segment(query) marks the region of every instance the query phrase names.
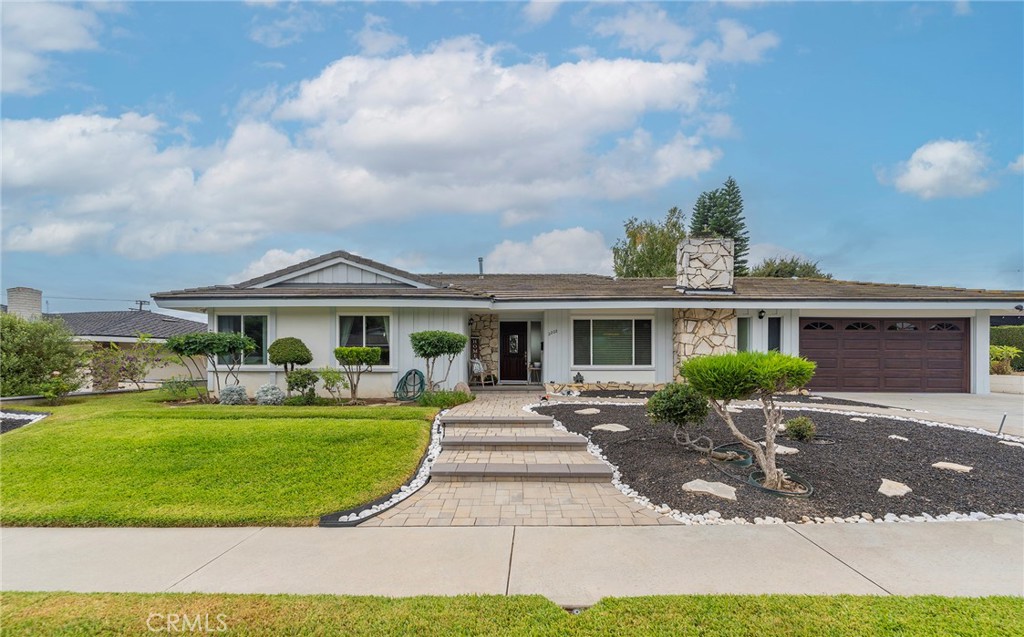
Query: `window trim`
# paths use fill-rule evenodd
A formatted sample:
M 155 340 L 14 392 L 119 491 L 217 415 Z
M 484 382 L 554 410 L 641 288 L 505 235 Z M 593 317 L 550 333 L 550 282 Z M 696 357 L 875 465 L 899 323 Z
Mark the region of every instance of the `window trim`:
M 628 315 L 573 315 L 569 316 L 570 328 L 570 370 L 613 371 L 647 371 L 656 369 L 657 357 L 657 322 L 654 314 Z M 631 330 L 632 360 L 635 361 L 636 349 L 635 322 L 639 320 L 646 320 L 651 322 L 651 364 L 609 365 L 593 365 L 593 320 L 627 320 L 631 321 Z M 590 357 L 591 365 L 575 364 L 575 321 L 584 321 L 589 321 L 591 325 L 590 334 Z
M 241 328 L 242 332 L 229 332 L 245 334 L 245 317 L 262 317 L 265 321 L 265 332 L 263 348 L 263 361 L 259 363 L 246 363 L 243 355 L 242 362 L 236 367 L 240 371 L 249 371 L 276 370 L 277 367 L 269 363 L 269 349 L 271 333 L 271 318 L 269 313 L 240 313 L 219 313 L 214 315 L 213 325 L 215 333 L 222 333 L 219 328 L 221 317 L 239 317 L 239 324 Z M 218 357 L 218 366 L 227 364 L 220 362 Z
M 363 335 L 364 347 L 366 340 L 366 317 L 387 317 L 390 328 L 389 343 L 389 362 L 385 365 L 375 365 L 370 373 L 384 372 L 391 373 L 396 372 L 395 359 L 396 348 L 393 337 L 395 332 L 395 323 L 393 313 L 384 311 L 359 312 L 339 311 L 335 315 L 334 323 L 335 335 L 334 339 L 335 347 L 341 346 L 341 331 L 340 318 L 345 317 L 363 317 Z M 333 366 L 340 369 L 340 364 L 335 357 L 332 349 L 330 355 Z

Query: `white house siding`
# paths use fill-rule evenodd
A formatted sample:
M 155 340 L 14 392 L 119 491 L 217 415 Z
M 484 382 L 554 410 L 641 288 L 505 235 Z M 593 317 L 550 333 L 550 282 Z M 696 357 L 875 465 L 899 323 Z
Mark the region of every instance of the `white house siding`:
M 379 366 L 361 377 L 359 390 L 360 398 L 384 398 L 392 396 L 395 388 L 402 375 L 410 369 L 424 370 L 424 361 L 415 357 L 412 351 L 409 335 L 414 332 L 426 330 L 444 330 L 468 335 L 468 315 L 465 310 L 444 308 L 392 308 L 370 307 L 351 308 L 318 307 L 314 308 L 234 308 L 210 314 L 210 326 L 216 326 L 216 314 L 268 315 L 268 345 L 278 338 L 293 337 L 301 339 L 309 348 L 314 358 L 309 367 L 315 369 L 328 365 L 338 367 L 333 353 L 338 341 L 338 315 L 391 315 L 391 364 L 386 367 Z M 239 380 L 251 396 L 262 385 L 270 383 L 285 389 L 286 383 L 279 367 L 267 364 L 243 366 L 239 373 Z M 454 362 L 446 387 L 451 388 L 458 382 L 467 380 L 467 361 L 464 353 Z M 215 390 L 215 383 L 211 373 L 210 388 Z M 221 384 L 225 384 L 225 374 L 221 372 Z
M 338 284 L 352 283 L 361 284 L 394 284 L 397 280 L 364 269 L 343 263 L 339 263 L 333 266 L 304 274 L 288 280 L 289 283 Z

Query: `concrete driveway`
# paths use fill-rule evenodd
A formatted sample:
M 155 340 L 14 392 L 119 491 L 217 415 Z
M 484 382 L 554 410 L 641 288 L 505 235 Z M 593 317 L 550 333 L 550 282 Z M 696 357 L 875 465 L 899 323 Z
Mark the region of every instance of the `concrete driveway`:
M 925 420 L 932 420 L 952 424 L 980 428 L 995 432 L 998 428 L 1003 415 L 1008 415 L 1002 433 L 1019 437 L 1024 436 L 1024 395 L 994 393 L 985 395 L 965 394 L 913 393 L 834 392 L 817 394 L 823 397 L 832 397 L 883 405 L 901 409 L 919 410 L 926 413 L 910 415 Z

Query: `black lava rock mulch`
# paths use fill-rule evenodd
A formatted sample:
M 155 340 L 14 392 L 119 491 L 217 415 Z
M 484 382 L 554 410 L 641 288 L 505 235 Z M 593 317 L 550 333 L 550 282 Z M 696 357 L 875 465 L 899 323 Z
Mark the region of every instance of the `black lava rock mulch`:
M 983 512 L 989 514 L 1024 512 L 1024 491 L 1020 487 L 1020 478 L 1024 473 L 1024 449 L 1000 444 L 995 437 L 865 414 L 866 422 L 852 422 L 849 415 L 786 409 L 786 419 L 805 414 L 815 422 L 819 435 L 839 440 L 831 445 L 794 442 L 780 436 L 779 443 L 800 450 L 795 456 L 778 456 L 779 466 L 810 481 L 815 493 L 805 498 L 778 496 L 745 483 L 746 474 L 757 467 L 728 470 L 736 479 L 723 475 L 707 457 L 674 444 L 670 425 L 651 425 L 642 406 L 592 405 L 602 412 L 585 416 L 574 413 L 588 405 L 578 404 L 537 407 L 536 412 L 553 416 L 571 431 L 586 435 L 602 448 L 609 460 L 618 467 L 624 482 L 655 503 L 693 514 L 716 510 L 727 518 L 779 517 L 787 521 L 799 521 L 801 517 L 852 516 L 866 512 L 876 517 L 889 513 L 910 515 Z M 736 488 L 736 503 L 709 495 L 683 492 L 682 485 L 694 479 L 723 482 Z M 738 427 L 753 438 L 763 434 L 763 418 L 758 408 L 733 415 Z M 715 414 L 693 432 L 708 435 L 719 445 L 736 441 Z M 883 478 L 908 484 L 914 492 L 901 497 L 887 497 L 877 492 Z M 940 460 L 974 467 L 966 475 L 930 466 Z M 627 433 L 592 431 L 592 426 L 614 422 L 631 428 Z M 888 438 L 893 434 L 909 438 L 909 443 Z
M 647 391 L 623 390 L 586 390 L 580 392 L 579 396 L 589 398 L 616 398 L 645 399 L 650 397 L 655 392 Z
M 5 408 L 0 415 L 0 434 L 9 432 L 36 421 L 40 418 L 50 414 L 43 412 L 30 412 Z M 28 416 L 26 417 L 17 417 L 19 416 Z

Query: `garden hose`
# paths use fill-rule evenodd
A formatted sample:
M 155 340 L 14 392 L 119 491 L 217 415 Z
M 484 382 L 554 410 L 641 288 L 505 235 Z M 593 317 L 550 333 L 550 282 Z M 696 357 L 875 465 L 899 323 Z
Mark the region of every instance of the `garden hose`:
M 401 401 L 410 401 L 418 399 L 423 393 L 425 388 L 425 379 L 423 373 L 419 370 L 414 369 L 407 372 L 401 379 L 398 384 L 394 393 L 394 399 Z

